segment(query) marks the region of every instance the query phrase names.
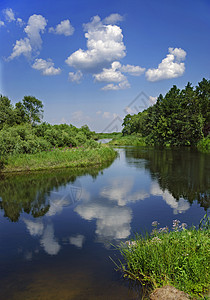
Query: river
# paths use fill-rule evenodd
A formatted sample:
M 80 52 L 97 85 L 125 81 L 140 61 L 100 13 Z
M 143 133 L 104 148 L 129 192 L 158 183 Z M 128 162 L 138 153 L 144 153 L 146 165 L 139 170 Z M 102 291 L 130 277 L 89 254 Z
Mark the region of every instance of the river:
M 122 274 L 115 271 L 115 266 L 110 258 L 117 261 L 120 254 L 112 247 L 129 239 L 137 232 L 151 231 L 153 221 L 158 221 L 161 227 L 166 226 L 171 227 L 173 219 L 177 219 L 190 225 L 197 225 L 209 207 L 209 174 L 210 166 L 209 155 L 187 149 L 167 150 L 147 149 L 131 147 L 117 148 L 118 156 L 114 162 L 100 167 L 89 169 L 80 169 L 73 171 L 69 169 L 53 171 L 14 175 L 1 175 L 0 181 L 0 299 L 5 300 L 72 299 L 76 300 L 111 299 L 141 299 L 142 288 L 123 279 Z

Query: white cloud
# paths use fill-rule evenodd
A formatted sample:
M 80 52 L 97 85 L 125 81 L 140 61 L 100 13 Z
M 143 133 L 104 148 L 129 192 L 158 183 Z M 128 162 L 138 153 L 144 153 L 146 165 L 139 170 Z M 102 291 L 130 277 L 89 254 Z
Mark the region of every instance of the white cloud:
M 118 62 L 113 62 L 110 69 L 103 68 L 103 71 L 101 73 L 95 74 L 93 75 L 96 80 L 96 81 L 105 82 L 113 82 L 117 83 L 119 82 L 126 81 L 127 80 L 125 76 L 119 71 L 117 69 L 122 65 Z
M 126 56 L 126 48 L 123 42 L 123 37 L 122 30 L 116 23 L 123 20 L 122 16 L 116 13 L 114 13 L 102 20 L 98 15 L 94 16 L 89 23 L 84 24 L 85 37 L 87 40 L 87 50 L 79 49 L 70 55 L 65 62 L 70 66 L 84 73 L 91 73 L 97 82 L 107 82 L 108 84 L 101 89 L 104 90 L 117 90 L 126 89 L 130 87 L 129 83 L 126 76 L 122 73 L 127 73 L 134 76 L 140 76 L 146 69 L 139 66 L 127 65 L 124 66 L 120 64 L 119 60 Z M 70 77 L 74 79 L 75 73 L 70 72 Z
M 52 27 L 49 28 L 49 32 L 60 35 L 64 34 L 62 35 L 68 36 L 73 35 L 74 31 L 74 27 L 73 27 L 68 19 L 66 20 L 61 21 L 61 23 L 56 26 L 55 29 Z
M 127 64 L 128 65 L 121 66 L 120 70 L 122 71 L 120 72 L 124 72 L 134 76 L 139 76 L 143 74 L 145 70 L 146 69 L 139 66 L 135 66 Z
M 42 222 L 40 221 L 33 221 L 25 219 L 23 219 L 24 223 L 25 223 L 27 228 L 29 232 L 32 236 L 42 235 L 44 228 L 44 226 Z
M 75 210 L 80 216 L 86 220 L 91 220 L 96 219 L 96 234 L 101 238 L 106 240 L 109 239 L 120 239 L 127 238 L 130 234 L 131 229 L 130 224 L 132 217 L 131 209 L 127 207 L 110 206 L 108 203 L 95 202 L 97 203 L 90 202 L 92 203 L 85 203 L 80 205 L 75 208 Z
M 121 16 L 121 15 L 117 13 L 114 13 L 104 19 L 103 22 L 105 24 L 116 24 L 118 22 L 123 21 L 123 16 Z
M 9 22 L 15 21 L 15 14 L 11 8 L 6 8 L 8 9 L 3 10 L 4 16 L 5 14 L 5 19 Z
M 40 33 L 44 33 L 46 25 L 47 25 L 47 20 L 41 15 L 37 15 L 35 14 L 31 16 L 30 15 L 27 26 L 24 29 L 25 33 L 27 34 L 30 41 L 31 46 L 36 50 L 36 49 L 40 49 L 42 44 L 42 41 Z
M 122 31 L 120 27 L 115 25 L 104 25 L 98 15 L 92 18 L 91 22 L 84 25 L 84 30 L 86 31 L 85 36 L 87 39 L 87 50 L 80 49 L 72 54 L 67 58 L 66 63 L 70 66 L 80 70 L 92 73 L 98 73 L 95 71 L 99 71 L 104 67 L 105 67 L 111 63 L 115 60 L 119 60 L 125 56 L 125 46 L 123 42 L 123 36 Z
M 69 81 L 75 82 L 78 83 L 80 82 L 80 80 L 83 76 L 82 72 L 79 70 L 75 71 L 77 72 L 69 72 Z
M 32 68 L 33 68 L 37 70 L 41 70 L 43 75 L 59 75 L 61 73 L 61 69 L 60 68 L 56 68 L 54 67 L 54 63 L 50 60 L 47 61 L 43 59 L 36 59 L 33 65 L 32 64 Z
M 153 182 L 151 186 L 151 188 L 150 192 L 152 195 L 161 196 L 162 196 L 163 200 L 173 209 L 173 212 L 174 214 L 183 213 L 189 209 L 190 207 L 189 202 L 181 197 L 178 202 L 176 200 L 168 190 L 166 189 L 163 191 L 161 190 L 159 185 L 157 182 Z
M 84 235 L 82 235 L 78 234 L 80 235 L 70 237 L 69 240 L 70 244 L 71 244 L 79 248 L 82 248 L 85 238 Z
M 24 24 L 24 22 L 21 18 L 17 18 L 16 23 L 17 21 L 17 23 L 21 28 Z
M 131 191 L 134 183 L 132 178 L 116 178 L 118 179 L 113 179 L 111 182 L 111 187 L 104 188 L 101 192 L 100 195 L 112 201 L 116 201 L 119 206 L 123 206 L 130 202 L 134 202 L 136 201 L 143 200 L 148 197 L 149 197 L 149 194 L 142 190 L 139 191 L 132 194 Z
M 148 69 L 146 72 L 146 76 L 147 80 L 154 82 L 155 81 L 166 79 L 174 78 L 182 76 L 185 70 L 185 64 L 181 61 L 185 60 L 186 54 L 186 53 L 183 49 L 179 48 L 169 48 L 169 54 L 164 58 L 160 64 L 159 64 L 157 69 Z
M 102 88 L 102 90 L 118 90 L 130 88 L 130 85 L 128 81 L 126 79 L 125 81 L 118 84 L 119 85 L 115 85 L 112 83 L 107 85 Z
M 34 14 L 35 15 L 30 16 L 28 22 L 27 26 L 24 29 L 24 30 L 28 37 L 23 39 L 17 40 L 12 52 L 12 53 L 8 59 L 11 60 L 21 55 L 22 54 L 28 58 L 31 56 L 32 51 L 36 51 L 41 49 L 42 41 L 40 33 L 43 33 L 47 24 L 46 20 L 43 16 Z M 46 72 L 45 76 L 46 75 L 55 75 L 56 71 L 58 75 L 58 69 L 57 71 L 53 68 L 49 68 Z M 17 21 L 21 24 L 22 19 L 18 18 Z
M 50 255 L 55 255 L 59 252 L 60 248 L 60 246 L 56 240 L 55 241 L 53 225 L 47 225 L 47 226 L 44 231 L 44 233 L 40 242 L 46 252 Z
M 99 110 L 99 111 L 96 112 L 97 115 L 99 115 L 103 112 Z
M 30 44 L 30 42 L 28 38 L 24 38 L 24 39 L 17 40 L 16 43 L 13 48 L 13 52 L 12 53 L 8 59 L 11 60 L 15 58 L 16 57 L 20 56 L 22 53 L 25 57 L 29 58 L 31 54 L 32 48 Z
M 0 27 L 6 26 L 5 25 L 5 23 L 4 22 L 0 20 Z
M 104 67 L 102 72 L 97 74 L 93 74 L 94 77 L 96 81 L 103 82 L 111 82 L 111 84 L 109 84 L 102 88 L 102 90 L 116 90 L 129 88 L 130 86 L 126 76 L 121 72 L 125 72 L 131 75 L 137 76 L 141 75 L 144 71 L 145 69 L 138 66 L 129 65 L 123 66 L 122 66 L 120 62 L 116 61 L 115 61 L 111 64 L 111 68 L 108 69 Z M 114 83 L 119 83 L 118 85 L 114 85 Z

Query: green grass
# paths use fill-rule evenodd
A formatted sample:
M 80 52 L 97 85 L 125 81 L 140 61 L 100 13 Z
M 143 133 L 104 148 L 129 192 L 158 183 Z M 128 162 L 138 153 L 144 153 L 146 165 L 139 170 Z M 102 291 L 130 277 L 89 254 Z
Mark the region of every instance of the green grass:
M 62 168 L 73 167 L 71 168 L 80 167 L 84 167 L 98 165 L 103 163 L 107 161 L 113 160 L 116 156 L 116 152 L 111 148 L 107 146 L 103 145 L 93 149 L 89 148 L 65 148 L 61 149 L 57 148 L 54 148 L 48 151 L 41 152 L 34 154 L 26 154 L 12 155 L 8 156 L 7 163 L 6 163 L 2 172 L 10 172 L 29 171 L 49 169 Z
M 121 263 L 121 266 L 124 272 L 124 276 L 138 281 L 153 288 L 160 287 L 169 284 L 197 298 L 202 298 L 209 288 L 210 278 L 209 272 L 210 262 L 210 238 L 209 218 L 205 215 L 205 225 L 203 225 L 198 229 L 192 227 L 188 229 L 180 229 L 179 221 L 175 220 L 172 231 L 168 231 L 167 227 L 158 230 L 157 226 L 155 226 L 152 235 L 147 234 L 146 236 L 136 235 L 135 240 L 122 244 L 119 249 L 126 263 Z
M 113 140 L 109 142 L 110 145 L 121 146 L 128 146 L 126 145 L 133 146 L 146 146 L 145 139 L 146 138 L 135 136 L 136 135 L 132 135 L 128 136 L 123 136 L 111 139 Z

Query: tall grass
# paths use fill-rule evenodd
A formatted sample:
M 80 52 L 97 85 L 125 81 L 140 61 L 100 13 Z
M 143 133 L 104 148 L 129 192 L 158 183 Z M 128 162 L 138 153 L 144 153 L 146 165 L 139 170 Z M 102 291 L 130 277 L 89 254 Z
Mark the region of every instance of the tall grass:
M 116 152 L 111 148 L 104 145 L 94 149 L 81 147 L 79 148 L 63 148 L 61 149 L 57 148 L 53 148 L 48 151 L 41 152 L 34 154 L 28 154 L 10 155 L 8 158 L 7 163 L 3 170 L 4 172 L 21 171 L 27 171 L 55 168 L 80 167 L 84 167 L 97 165 L 112 160 L 116 157 Z
M 192 227 L 187 230 L 185 224 L 180 225 L 178 220 L 174 220 L 173 224 L 173 228 L 170 232 L 168 227 L 157 229 L 158 222 L 153 222 L 154 229 L 151 235 L 142 236 L 137 234 L 135 240 L 127 242 L 121 245 L 119 249 L 125 261 L 122 267 L 125 275 L 132 279 L 137 280 L 144 284 L 148 284 L 154 288 L 168 284 L 172 285 L 181 290 L 188 293 L 192 296 L 197 298 L 202 297 L 204 293 L 208 290 L 210 282 L 209 267 L 210 269 L 210 257 L 209 253 L 210 249 L 210 234 L 209 219 L 206 215 L 199 228 Z
M 113 138 L 112 141 L 109 142 L 109 144 L 119 146 L 124 146 L 128 145 L 137 146 L 146 146 L 145 138 L 136 136 L 135 135 L 132 135 L 128 136 L 124 136 Z

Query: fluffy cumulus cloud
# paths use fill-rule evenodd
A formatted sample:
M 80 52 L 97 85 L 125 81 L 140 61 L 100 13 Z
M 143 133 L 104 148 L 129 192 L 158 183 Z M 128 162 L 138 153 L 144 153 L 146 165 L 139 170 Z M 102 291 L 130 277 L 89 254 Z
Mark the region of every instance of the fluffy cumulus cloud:
M 4 22 L 0 20 L 0 27 L 6 26 L 5 25 L 5 23 Z
M 112 63 L 111 68 L 107 69 L 108 68 L 103 68 L 103 71 L 101 73 L 95 74 L 94 75 L 94 79 L 95 77 L 96 81 L 105 82 L 114 82 L 116 83 L 126 81 L 127 79 L 119 70 L 119 69 L 121 65 L 118 61 Z
M 49 32 L 60 35 L 70 36 L 71 35 L 74 33 L 74 28 L 71 24 L 69 20 L 67 19 L 68 20 L 64 20 L 54 28 L 52 27 L 49 28 Z
M 23 55 L 28 58 L 30 57 L 32 49 L 30 42 L 28 38 L 24 38 L 24 39 L 17 40 L 13 48 L 13 52 L 12 53 L 9 57 L 8 59 L 11 60 L 21 55 Z
M 4 8 L 3 13 L 5 17 L 6 21 L 10 22 L 15 21 L 15 14 L 11 8 L 6 8 L 8 9 L 5 9 Z
M 131 75 L 138 76 L 142 74 L 145 70 L 145 69 L 138 66 L 128 65 L 121 65 L 121 63 L 117 61 L 115 61 L 111 64 L 111 68 L 107 69 L 108 68 L 103 68 L 103 72 L 96 74 L 93 75 L 96 81 L 103 82 L 110 82 L 110 83 L 102 88 L 104 90 L 114 90 L 125 89 L 130 87 L 130 85 L 127 79 L 127 77 L 121 72 L 128 73 Z M 114 83 L 118 83 L 119 84 L 114 84 Z
M 122 66 L 119 61 L 126 56 L 126 48 L 123 42 L 122 28 L 115 24 L 123 20 L 122 16 L 116 13 L 114 13 L 102 20 L 99 16 L 94 16 L 89 23 L 85 24 L 84 25 L 85 36 L 87 40 L 87 50 L 79 49 L 73 53 L 66 59 L 66 63 L 70 66 L 84 73 L 91 73 L 93 76 L 96 82 L 107 82 L 108 84 L 101 89 L 104 90 L 117 90 L 129 88 L 130 86 L 126 76 L 122 73 L 126 73 L 130 75 L 139 76 L 146 70 L 138 66 L 128 65 Z M 70 72 L 72 78 L 74 78 L 74 73 Z
M 157 69 L 148 69 L 146 72 L 146 76 L 147 80 L 154 82 L 160 80 L 174 78 L 182 76 L 185 70 L 185 64 L 181 61 L 185 60 L 186 54 L 186 53 L 183 49 L 179 48 L 169 48 L 169 54 L 164 58 L 160 64 L 159 64 Z
M 104 25 L 99 17 L 95 16 L 90 23 L 84 25 L 85 32 L 85 36 L 87 39 L 87 50 L 80 49 L 72 54 L 67 58 L 66 63 L 70 66 L 80 70 L 93 73 L 97 70 L 101 70 L 101 68 L 106 67 L 110 63 L 115 60 L 122 59 L 125 55 L 125 46 L 123 42 L 123 38 L 122 31 L 120 27 L 115 25 Z
M 77 72 L 69 72 L 69 81 L 79 83 L 80 81 L 80 80 L 83 76 L 82 72 L 79 70 L 75 71 Z
M 11 60 L 23 54 L 25 56 L 28 58 L 31 56 L 32 51 L 36 51 L 36 52 L 41 49 L 42 44 L 41 33 L 43 33 L 47 24 L 46 20 L 43 16 L 34 14 L 35 15 L 30 16 L 27 25 L 24 29 L 24 31 L 27 35 L 27 37 L 23 39 L 17 40 L 13 48 L 12 54 L 9 56 L 9 60 Z M 19 23 L 23 22 L 22 21 L 19 17 Z
M 47 76 L 52 75 L 50 76 L 55 75 L 59 75 L 61 73 L 61 69 L 60 68 L 56 68 L 54 67 L 54 63 L 50 60 L 47 61 L 43 59 L 36 59 L 33 65 L 32 64 L 32 68 L 34 68 L 34 69 L 42 71 L 43 76 L 44 75 L 49 75 Z
M 24 30 L 28 37 L 30 41 L 31 46 L 35 48 L 36 49 L 40 49 L 42 44 L 41 33 L 44 33 L 46 25 L 47 25 L 47 20 L 41 15 L 37 15 L 35 14 L 31 16 L 30 15 L 27 26 L 24 29 Z

